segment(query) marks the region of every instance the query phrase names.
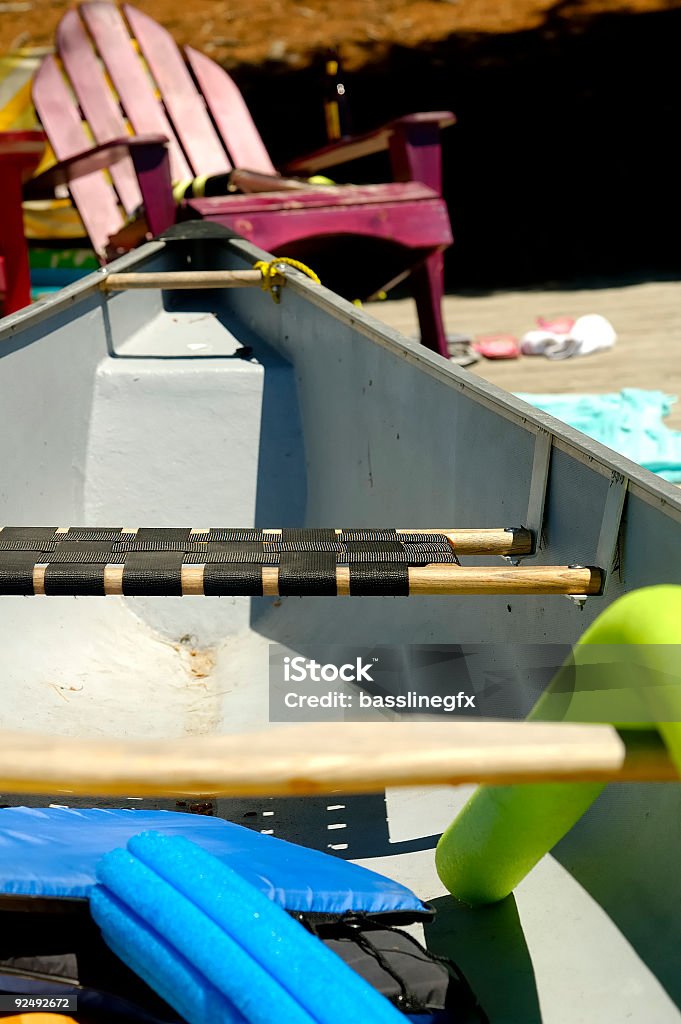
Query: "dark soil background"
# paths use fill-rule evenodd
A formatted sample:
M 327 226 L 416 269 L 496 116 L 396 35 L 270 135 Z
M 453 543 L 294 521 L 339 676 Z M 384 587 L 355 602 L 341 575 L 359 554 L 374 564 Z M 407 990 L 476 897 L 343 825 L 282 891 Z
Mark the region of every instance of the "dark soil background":
M 346 76 L 355 130 L 365 130 L 400 114 L 420 110 L 453 109 L 459 122 L 444 133 L 444 179 L 456 240 L 447 258 L 447 279 L 450 289 L 512 286 L 599 277 L 676 275 L 681 269 L 681 176 L 677 142 L 681 128 L 681 81 L 678 52 L 681 35 L 681 10 L 654 13 L 601 15 L 581 24 L 555 22 L 540 29 L 503 35 L 455 36 L 420 48 L 392 46 L 379 62 L 367 64 Z M 269 147 L 279 162 L 324 142 L 319 69 L 291 70 L 240 68 L 237 75 Z M 337 180 L 385 180 L 387 165 L 379 157 L 337 171 Z

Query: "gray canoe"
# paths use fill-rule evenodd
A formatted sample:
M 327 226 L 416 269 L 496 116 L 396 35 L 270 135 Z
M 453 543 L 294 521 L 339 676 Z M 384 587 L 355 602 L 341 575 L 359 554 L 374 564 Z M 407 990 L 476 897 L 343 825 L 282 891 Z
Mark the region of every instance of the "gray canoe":
M 525 564 L 601 566 L 608 572 L 604 594 L 582 601 L 563 596 L 468 596 L 352 599 L 270 598 L 0 599 L 0 640 L 3 692 L 1 728 L 82 737 L 177 737 L 248 731 L 267 724 L 268 648 L 273 642 L 304 653 L 313 644 L 572 644 L 606 605 L 627 590 L 662 582 L 681 583 L 681 492 L 608 450 L 412 343 L 294 271 L 277 303 L 259 290 L 189 291 L 128 290 L 105 295 L 100 286 L 104 273 L 249 268 L 262 252 L 206 229 L 202 235 L 156 241 L 35 307 L 1 321 L 0 521 L 12 525 L 458 527 L 528 527 L 542 537 L 542 547 Z M 681 788 L 674 784 L 612 784 L 580 823 L 502 904 L 471 911 L 446 896 L 434 870 L 433 846 L 471 787 L 391 790 L 384 796 L 344 797 L 342 853 L 405 882 L 438 908 L 437 922 L 425 930 L 430 947 L 453 956 L 468 976 L 493 1022 L 562 1024 L 670 1024 L 681 1019 Z M 332 846 L 340 816 L 325 797 L 276 801 L 218 800 L 216 813 L 322 849 Z M 522 678 L 524 647 L 518 646 L 515 667 Z

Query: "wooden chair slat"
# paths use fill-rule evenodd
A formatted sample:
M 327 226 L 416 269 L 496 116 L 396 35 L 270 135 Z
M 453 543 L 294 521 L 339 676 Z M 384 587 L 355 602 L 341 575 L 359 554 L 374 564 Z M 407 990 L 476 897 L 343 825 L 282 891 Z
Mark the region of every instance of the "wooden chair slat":
M 96 141 L 101 144 L 126 136 L 128 130 L 123 115 L 107 81 L 104 72 L 77 11 L 72 9 L 66 13 L 59 24 L 56 36 L 58 52 L 84 116 Z M 142 198 L 132 160 L 128 158 L 111 167 L 110 173 L 122 204 L 129 216 L 142 205 Z
M 163 27 L 139 10 L 126 5 L 123 9 L 129 25 L 161 94 L 167 112 L 172 120 L 176 132 L 195 174 L 210 175 L 225 173 L 231 168 L 230 162 L 210 119 L 203 99 L 195 85 L 174 39 Z
M 33 90 L 33 101 L 53 150 L 60 161 L 91 148 L 91 141 L 83 125 L 77 105 L 67 87 L 56 59 L 51 56 L 44 60 L 34 79 Z M 94 249 L 103 258 L 110 236 L 122 228 L 123 219 L 118 208 L 113 187 L 107 182 L 102 172 L 97 171 L 72 183 L 70 189 Z
M 81 15 L 92 37 L 120 99 L 123 108 L 137 135 L 158 134 L 168 137 L 171 174 L 175 182 L 192 176 L 191 170 L 161 103 L 155 95 L 153 85 L 142 64 L 119 9 L 113 3 L 96 1 L 82 5 L 80 9 Z
M 235 167 L 272 174 L 276 171 L 238 87 L 226 71 L 209 58 L 190 47 L 185 47 L 186 57 Z

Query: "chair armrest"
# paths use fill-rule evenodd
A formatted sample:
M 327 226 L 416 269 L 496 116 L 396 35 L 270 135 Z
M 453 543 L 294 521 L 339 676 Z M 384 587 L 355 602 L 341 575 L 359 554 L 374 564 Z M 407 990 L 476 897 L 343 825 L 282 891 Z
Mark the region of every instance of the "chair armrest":
M 343 139 L 287 163 L 284 169 L 289 173 L 305 173 L 312 174 L 366 156 L 390 149 L 391 141 L 396 133 L 407 135 L 428 130 L 437 132 L 455 123 L 456 119 L 453 113 L 445 111 L 406 115 L 368 133 Z
M 53 197 L 56 186 L 69 184 L 88 174 L 107 169 L 126 157 L 146 151 L 148 155 L 156 154 L 160 156 L 167 144 L 165 137 L 160 135 L 126 136 L 97 146 L 59 162 L 25 184 L 24 193 L 25 199 L 41 199 Z

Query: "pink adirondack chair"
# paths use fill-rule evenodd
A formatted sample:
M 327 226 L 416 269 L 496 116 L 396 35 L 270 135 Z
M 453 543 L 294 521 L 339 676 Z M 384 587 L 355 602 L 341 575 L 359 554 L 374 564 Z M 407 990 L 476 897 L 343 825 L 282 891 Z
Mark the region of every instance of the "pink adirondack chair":
M 57 27 L 57 57 L 46 57 L 34 80 L 32 99 L 59 163 L 35 182 L 33 196 L 66 183 L 97 254 L 104 263 L 113 249 L 129 246 L 122 227 L 143 206 L 148 232 L 155 236 L 178 219 L 203 218 L 226 226 L 271 252 L 312 259 L 315 252 L 336 257 L 328 283 L 336 288 L 348 269 L 361 277 L 352 287 L 366 285 L 365 296 L 410 274 L 424 343 L 447 357 L 447 344 L 442 320 L 443 250 L 453 242 L 448 214 L 441 192 L 440 130 L 455 120 L 449 111 L 409 115 L 366 135 L 339 142 L 289 164 L 288 173 L 313 174 L 370 153 L 388 150 L 394 181 L 384 184 L 311 187 L 305 190 L 191 199 L 176 207 L 170 183 L 202 175 L 219 175 L 236 167 L 273 175 L 277 174 L 236 84 L 218 64 L 189 47 L 183 56 L 168 32 L 136 8 L 95 0 L 68 12 Z M 380 254 L 371 249 L 373 242 L 384 243 Z

